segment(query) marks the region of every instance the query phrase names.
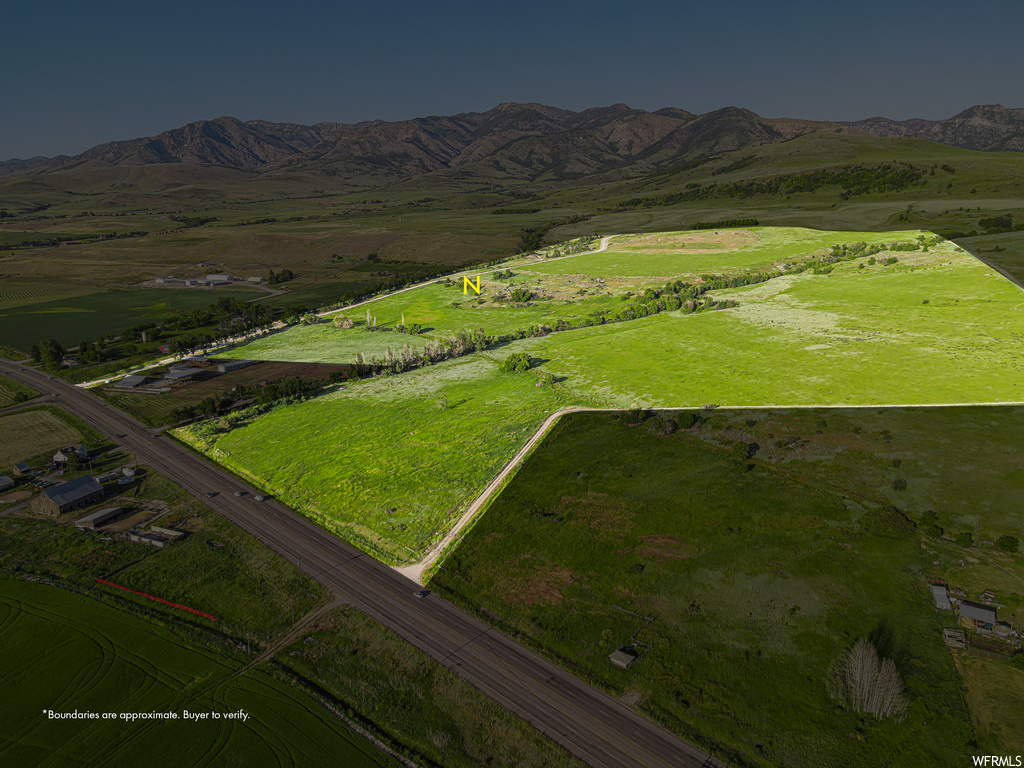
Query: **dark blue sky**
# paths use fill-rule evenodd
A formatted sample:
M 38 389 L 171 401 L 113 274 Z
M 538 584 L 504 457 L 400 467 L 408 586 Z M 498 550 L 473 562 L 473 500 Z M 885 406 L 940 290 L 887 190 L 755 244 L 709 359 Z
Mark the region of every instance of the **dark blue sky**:
M 152 135 L 194 120 L 222 116 L 292 122 L 387 120 L 487 109 L 503 101 L 536 101 L 573 110 L 622 102 L 646 110 L 675 105 L 699 113 L 730 105 L 747 107 L 765 116 L 849 120 L 873 116 L 944 118 L 980 102 L 1024 107 L 1024 4 L 1016 2 L 834 2 L 711 0 L 700 2 L 529 0 L 497 3 L 444 0 L 405 2 L 190 2 L 39 2 L 6 5 L 0 47 L 0 158 L 77 153 L 100 142 Z

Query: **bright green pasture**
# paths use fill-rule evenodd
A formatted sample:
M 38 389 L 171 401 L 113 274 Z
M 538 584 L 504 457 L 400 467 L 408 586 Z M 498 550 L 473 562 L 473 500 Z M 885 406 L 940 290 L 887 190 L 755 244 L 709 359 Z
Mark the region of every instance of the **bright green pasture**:
M 636 321 L 555 334 L 509 346 L 549 359 L 551 372 L 569 377 L 566 386 L 612 405 L 688 406 L 709 403 L 740 405 L 956 403 L 1024 401 L 1024 356 L 1020 343 L 1024 336 L 1024 295 L 1016 286 L 950 244 L 926 253 L 895 253 L 901 262 L 887 267 L 879 263 L 858 270 L 856 262 L 840 263 L 830 275 L 804 274 L 778 278 L 760 285 L 716 292 L 716 298 L 738 300 L 740 307 L 699 314 L 664 313 Z
M 430 582 L 434 589 L 616 694 L 731 765 L 811 767 L 892 765 L 910 768 L 962 764 L 976 748 L 959 684 L 940 634 L 944 617 L 934 612 L 924 577 L 933 567 L 913 528 L 893 533 L 861 524 L 875 504 L 823 482 L 762 463 L 753 464 L 730 457 L 731 442 L 711 448 L 690 432 L 663 433 L 658 418 L 638 427 L 613 414 L 579 414 L 563 418 Z M 826 679 L 832 661 L 859 637 L 870 637 L 897 663 L 910 703 L 904 722 L 878 721 L 837 707 L 827 694 Z M 632 646 L 640 657 L 626 672 L 611 665 L 607 656 L 621 646 Z
M 949 242 L 922 251 L 882 252 L 875 259 L 836 263 L 829 274 L 802 272 L 748 287 L 718 291 L 714 297 L 740 302 L 734 308 L 686 315 L 672 312 L 518 341 L 457 362 L 354 385 L 318 400 L 277 410 L 227 434 L 214 437 L 213 456 L 346 537 L 389 561 L 415 559 L 479 492 L 548 413 L 573 403 L 619 408 L 638 406 L 901 404 L 1023 402 L 1024 294 L 1015 286 Z M 491 334 L 523 323 L 541 307 L 518 309 L 452 307 L 458 289 L 432 285 L 369 304 L 379 323 L 420 322 L 432 329 L 482 326 Z M 415 337 L 356 328 L 345 331 L 326 324 L 295 329 L 263 340 L 267 357 L 337 361 L 335 349 L 373 355 L 373 348 L 348 346 L 353 339 L 397 346 Z M 534 387 L 532 378 L 499 373 L 492 362 L 516 351 L 528 351 L 544 371 L 562 379 L 556 389 Z M 784 249 L 795 234 L 763 233 Z M 840 233 L 836 243 L 871 239 L 862 233 Z M 491 319 L 478 323 L 453 322 L 464 315 Z M 239 356 L 257 356 L 252 345 L 236 351 Z
M 0 739 L 0 763 L 13 766 L 128 765 L 179 766 L 185 754 L 190 765 L 300 765 L 393 766 L 398 764 L 347 729 L 340 720 L 296 688 L 257 670 L 237 675 L 246 660 L 212 652 L 153 623 L 76 594 L 40 584 L 0 581 L 0 677 L 4 693 L 0 700 L 4 739 Z M 223 719 L 199 721 L 48 720 L 43 711 L 135 712 L 248 712 L 249 721 Z
M 769 267 L 781 262 L 806 256 L 834 245 L 864 242 L 869 244 L 913 239 L 922 233 L 918 231 L 890 232 L 820 231 L 794 227 L 752 227 L 737 231 L 755 233 L 758 242 L 725 252 L 696 253 L 687 249 L 656 251 L 629 244 L 629 237 L 612 239 L 607 250 L 523 267 L 542 274 L 578 274 L 611 277 L 647 277 L 664 279 L 730 272 L 760 267 Z M 684 234 L 680 232 L 658 233 L 667 237 Z
M 447 531 L 453 522 L 551 412 L 574 402 L 556 386 L 538 386 L 536 375 L 501 372 L 488 356 L 480 355 L 417 370 L 400 376 L 359 382 L 315 399 L 276 410 L 205 442 L 187 427 L 176 433 L 230 468 L 337 533 L 390 562 L 418 562 L 426 547 Z

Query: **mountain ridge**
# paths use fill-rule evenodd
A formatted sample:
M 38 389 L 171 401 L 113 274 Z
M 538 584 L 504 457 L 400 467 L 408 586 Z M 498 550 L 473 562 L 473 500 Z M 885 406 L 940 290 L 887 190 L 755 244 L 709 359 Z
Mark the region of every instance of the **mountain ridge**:
M 576 112 L 537 103 L 503 102 L 489 110 L 391 121 L 375 120 L 352 123 L 320 122 L 310 125 L 259 120 L 242 121 L 230 116 L 192 122 L 154 136 L 103 143 L 74 156 L 40 157 L 0 161 L 0 177 L 30 176 L 85 167 L 133 166 L 176 163 L 219 166 L 249 172 L 274 174 L 308 172 L 387 179 L 446 171 L 521 179 L 572 178 L 595 174 L 639 174 L 684 161 L 753 146 L 784 141 L 815 131 L 851 132 L 888 138 L 916 137 L 964 148 L 985 151 L 1024 151 L 1024 110 L 995 105 L 976 105 L 946 120 L 893 120 L 882 117 L 842 122 L 763 117 L 747 109 L 731 106 L 700 115 L 670 106 L 651 112 L 620 103 Z

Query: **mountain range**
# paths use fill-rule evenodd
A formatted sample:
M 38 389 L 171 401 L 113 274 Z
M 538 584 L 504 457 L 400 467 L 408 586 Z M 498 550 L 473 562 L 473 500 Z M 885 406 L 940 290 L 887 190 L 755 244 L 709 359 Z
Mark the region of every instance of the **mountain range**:
M 254 120 L 243 122 L 232 117 L 199 121 L 150 137 L 101 144 L 75 156 L 41 157 L 0 162 L 0 177 L 43 174 L 79 168 L 177 163 L 219 166 L 263 174 L 307 172 L 337 176 L 385 179 L 439 172 L 528 180 L 544 178 L 567 179 L 603 173 L 631 176 L 746 147 L 785 141 L 809 132 L 830 131 L 885 137 L 916 137 L 967 149 L 990 151 L 1024 151 L 1024 110 L 995 105 L 975 106 L 947 120 L 895 120 L 879 117 L 844 123 L 762 117 L 746 109 L 730 107 L 699 115 L 672 107 L 649 112 L 619 104 L 576 112 L 538 104 L 503 103 L 490 110 L 391 122 L 378 120 L 349 124 L 322 122 L 310 126 Z

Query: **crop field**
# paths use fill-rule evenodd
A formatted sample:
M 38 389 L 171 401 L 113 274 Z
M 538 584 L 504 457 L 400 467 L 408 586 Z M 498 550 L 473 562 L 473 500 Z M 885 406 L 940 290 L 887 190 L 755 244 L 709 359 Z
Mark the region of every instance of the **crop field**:
M 902 455 L 912 480 L 961 451 L 984 447 L 986 431 L 972 426 L 981 414 L 968 414 L 943 446 L 937 429 L 928 445 L 913 445 L 913 438 L 930 427 L 927 413 L 903 411 L 890 423 L 873 411 L 861 425 L 858 411 L 699 412 L 696 427 L 678 415 L 680 430 L 671 433 L 658 415 L 634 425 L 627 416 L 589 413 L 564 417 L 431 580 L 434 589 L 526 642 L 735 764 L 928 766 L 969 760 L 972 727 L 940 628 L 953 617 L 934 612 L 926 581 L 937 569 L 913 522 L 889 506 L 886 492 L 848 487 L 828 470 L 832 464 L 851 469 L 877 463 L 876 476 L 892 470 L 891 455 Z M 837 707 L 826 692 L 826 675 L 835 658 L 859 637 L 869 637 L 898 664 L 910 703 L 904 721 L 877 721 Z M 738 459 L 730 450 L 739 439 L 771 446 L 767 433 L 790 437 L 795 431 L 807 438 L 774 459 Z M 621 646 L 632 646 L 640 658 L 626 672 L 611 665 L 606 656 Z M 934 494 L 969 496 L 958 472 L 944 482 L 936 478 Z M 1017 470 L 1002 461 L 995 483 L 1010 483 Z M 993 513 L 982 532 L 1012 525 Z M 1003 566 L 1022 573 L 1020 556 L 1006 556 Z M 891 446 L 876 430 L 879 422 L 891 429 Z M 946 525 L 958 513 L 939 507 Z M 976 480 L 988 476 L 979 456 Z M 997 488 L 984 496 L 996 503 Z
M 321 766 L 340 762 L 350 767 L 398 766 L 396 762 L 353 733 L 333 715 L 292 686 L 257 670 L 238 676 L 245 659 L 220 654 L 179 637 L 171 631 L 88 598 L 45 585 L 0 581 L 0 643 L 2 647 L 4 696 L 0 702 L 6 738 L 0 744 L 0 760 L 9 765 L 63 766 L 73 763 L 179 765 L 185 744 L 194 761 L 212 764 L 228 761 L 240 764 Z M 49 710 L 60 712 L 167 712 L 248 713 L 248 721 L 220 719 L 195 722 L 151 720 L 128 723 L 118 720 L 49 720 L 39 713 Z
M 49 282 L 9 282 L 0 291 L 0 311 L 33 304 L 87 294 L 93 291 L 89 288 L 69 284 L 65 285 Z
M 14 464 L 41 453 L 67 446 L 73 443 L 82 441 L 83 437 L 80 431 L 48 411 L 42 410 L 35 410 L 26 412 L 16 411 L 0 417 L 0 468 L 8 468 Z
M 181 290 L 143 289 L 132 291 L 111 291 L 11 307 L 0 306 L 0 344 L 26 350 L 41 339 L 53 337 L 66 346 L 74 346 L 83 338 L 94 338 L 118 333 L 125 328 L 144 322 L 158 321 L 179 310 L 206 308 L 221 297 L 247 298 L 254 294 L 248 291 Z
M 754 285 L 713 291 L 713 298 L 738 303 L 727 309 L 697 312 L 665 311 L 628 321 L 594 325 L 511 342 L 462 361 L 356 384 L 310 403 L 282 408 L 224 434 L 185 432 L 185 439 L 360 545 L 391 560 L 415 558 L 480 490 L 538 423 L 559 406 L 584 405 L 615 408 L 720 405 L 888 404 L 1017 402 L 1024 400 L 1022 340 L 1024 336 L 1024 294 L 1013 284 L 949 242 L 938 241 L 923 249 L 894 251 L 828 264 L 826 269 L 787 273 Z M 427 336 L 454 328 L 478 327 L 495 334 L 536 322 L 555 310 L 570 318 L 578 308 L 545 306 L 466 308 L 474 303 L 457 288 L 433 284 L 367 304 L 380 324 L 422 322 Z M 408 335 L 320 325 L 296 327 L 233 351 L 239 357 L 339 360 L 409 341 Z M 852 232 L 833 234 L 792 229 L 731 231 L 730 238 L 760 238 L 766 255 L 760 263 L 798 262 L 835 244 L 857 242 L 905 243 L 922 237 L 913 231 L 882 236 Z M 494 363 L 517 351 L 529 354 L 536 370 L 560 383 L 535 389 L 532 373 L 508 429 L 490 429 L 481 457 L 467 454 L 468 410 L 490 409 L 490 424 L 504 424 L 506 406 L 491 405 L 520 388 L 517 376 L 495 372 Z M 338 456 L 338 462 L 319 467 L 314 481 L 308 456 Z M 608 294 L 583 300 L 623 305 L 622 297 Z M 444 394 L 448 403 L 474 404 L 441 411 L 436 402 Z M 460 322 L 467 315 L 480 322 Z
M 332 393 L 237 423 L 227 433 L 203 425 L 178 429 L 177 435 L 286 503 L 390 563 L 417 561 L 429 544 L 440 538 L 461 511 L 515 453 L 549 413 L 577 402 L 564 394 L 558 386 L 539 386 L 535 376 L 501 372 L 488 356 L 480 355 L 420 369 L 398 377 L 366 380 L 334 389 Z

